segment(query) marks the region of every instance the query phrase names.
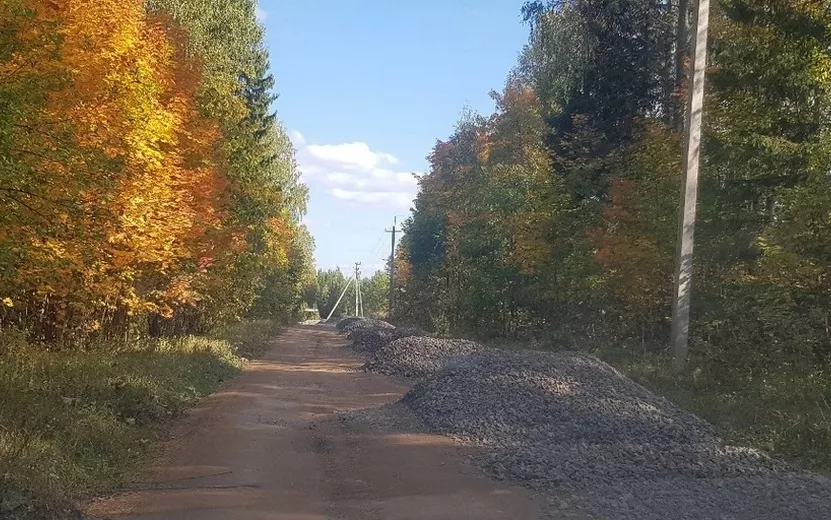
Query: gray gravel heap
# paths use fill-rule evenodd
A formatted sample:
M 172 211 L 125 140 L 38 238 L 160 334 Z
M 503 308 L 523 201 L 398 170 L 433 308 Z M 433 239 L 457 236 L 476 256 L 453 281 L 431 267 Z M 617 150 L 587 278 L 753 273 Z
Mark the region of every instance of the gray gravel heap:
M 654 520 L 675 519 L 831 519 L 831 479 L 799 472 L 754 450 L 727 446 L 716 437 L 710 424 L 660 398 L 592 356 L 573 353 L 509 352 L 483 352 L 455 358 L 435 375 L 419 383 L 402 399 L 432 430 L 453 436 L 469 444 L 486 448 L 479 460 L 493 477 L 514 480 L 544 492 L 551 499 L 559 519 L 567 509 L 577 509 L 589 518 Z
M 366 329 L 392 328 L 393 326 L 380 320 L 360 318 L 359 319 L 350 321 L 340 329 L 340 333 L 347 336 L 354 331 Z
M 356 323 L 365 319 L 363 318 L 354 316 L 350 316 L 339 320 L 335 325 L 336 331 L 343 331 L 347 328 Z
M 453 357 L 472 353 L 485 349 L 481 345 L 473 341 L 458 339 L 446 339 L 413 336 L 400 338 L 388 343 L 376 351 L 363 367 L 364 370 L 390 375 L 416 378 L 425 377 L 438 370 Z
M 376 336 L 379 331 L 391 331 L 395 329 L 394 326 L 381 320 L 367 319 L 362 319 L 364 320 L 353 322 L 342 329 L 341 333 L 346 335 L 355 350 L 361 350 L 367 338 Z
M 425 334 L 421 329 L 406 327 L 397 327 L 395 328 L 384 328 L 366 329 L 357 334 L 350 336 L 353 342 L 353 349 L 364 354 L 372 355 L 376 352 L 390 343 L 399 339 L 415 336 L 425 336 Z

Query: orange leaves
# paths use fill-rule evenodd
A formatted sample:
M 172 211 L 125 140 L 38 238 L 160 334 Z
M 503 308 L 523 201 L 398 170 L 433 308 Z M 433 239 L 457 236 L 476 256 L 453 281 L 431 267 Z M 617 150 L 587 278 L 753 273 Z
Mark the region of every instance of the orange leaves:
M 20 115 L 7 144 L 15 161 L 13 169 L 0 171 L 0 186 L 21 192 L 19 206 L 30 214 L 0 218 L 0 249 L 13 250 L 16 268 L 1 269 L 2 294 L 23 298 L 48 298 L 72 310 L 51 318 L 66 327 L 70 315 L 82 321 L 102 307 L 125 308 L 127 312 L 165 311 L 198 298 L 192 289 L 200 277 L 210 276 L 217 259 L 240 250 L 232 245 L 234 230 L 223 229 L 229 190 L 219 144 L 222 136 L 217 123 L 201 114 L 196 100 L 201 79 L 200 66 L 184 53 L 185 34 L 165 19 L 147 15 L 143 0 L 19 0 L 20 10 L 6 5 L 0 9 L 3 25 L 14 27 L 10 43 L 14 51 L 0 65 L 0 80 L 5 85 L 21 85 L 13 101 Z
M 304 193 L 294 176 L 292 157 L 273 118 L 263 112 L 272 99 L 261 33 L 245 29 L 257 26 L 253 15 L 221 1 L 216 9 L 237 17 L 226 35 L 205 34 L 204 22 L 217 13 L 165 11 L 171 4 L 141 0 L 7 0 L 0 5 L 0 107 L 0 147 L 0 202 L 11 209 L 0 213 L 0 295 L 16 304 L 0 315 L 0 327 L 6 319 L 28 324 L 35 315 L 40 337 L 56 339 L 68 331 L 111 331 L 127 325 L 130 316 L 154 313 L 195 322 L 239 315 L 246 310 L 269 276 L 281 287 L 284 300 L 290 302 L 299 250 L 295 217 L 302 194 L 294 202 L 283 198 L 282 193 Z
M 657 198 L 650 199 L 644 182 L 625 178 L 615 178 L 612 182 L 608 201 L 602 212 L 603 223 L 601 227 L 587 230 L 586 234 L 594 248 L 594 260 L 603 268 L 602 275 L 606 289 L 622 303 L 630 312 L 638 316 L 646 316 L 665 306 L 669 300 L 668 292 L 672 261 L 671 252 L 656 231 L 656 223 L 652 220 L 649 208 L 663 202 Z
M 612 179 L 609 197 L 609 202 L 605 207 L 603 211 L 604 218 L 611 221 L 620 221 L 629 220 L 631 216 L 627 207 L 629 203 L 629 199 L 634 187 L 632 180 L 623 178 Z

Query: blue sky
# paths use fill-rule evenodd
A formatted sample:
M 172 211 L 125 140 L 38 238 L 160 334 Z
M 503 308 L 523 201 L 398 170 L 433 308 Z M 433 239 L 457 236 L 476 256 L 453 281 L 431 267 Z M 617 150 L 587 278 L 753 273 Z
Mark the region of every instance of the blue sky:
M 350 268 L 353 262 L 360 261 L 366 274 L 381 268 L 389 252 L 389 234 L 384 233 L 396 215 L 400 221 L 407 217 L 417 185 L 411 174 L 426 171 L 426 157 L 437 139 L 448 137 L 465 106 L 486 114 L 494 108 L 487 92 L 501 89 L 528 35 L 519 17 L 523 0 L 324 0 L 312 1 L 260 0 L 259 16 L 266 29 L 272 69 L 280 97 L 276 103 L 277 113 L 292 137 L 303 178 L 310 188 L 309 212 L 304 220 L 315 238 L 317 266 Z

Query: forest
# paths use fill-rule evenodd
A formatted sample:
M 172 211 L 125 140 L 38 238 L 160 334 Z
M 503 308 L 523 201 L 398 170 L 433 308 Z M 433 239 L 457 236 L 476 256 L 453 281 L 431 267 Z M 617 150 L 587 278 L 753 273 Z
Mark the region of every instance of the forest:
M 302 222 L 308 196 L 295 163 L 293 146 L 271 107 L 276 97 L 255 0 L 4 0 L 0 6 L 0 237 L 0 516 L 25 513 L 23 504 L 42 504 L 38 518 L 58 518 L 56 503 L 113 486 L 141 453 L 139 440 L 152 437 L 154 424 L 180 411 L 232 375 L 262 344 L 273 324 L 292 322 L 302 309 L 303 287 L 314 283 L 313 240 Z
M 325 319 L 331 314 L 331 319 L 340 318 L 347 316 L 357 316 L 354 303 L 356 295 L 354 282 L 350 283 L 351 278 L 346 276 L 339 268 L 318 270 L 316 283 L 306 286 L 304 297 L 306 301 L 314 303 L 319 312 L 320 318 Z M 360 292 L 363 314 L 366 318 L 379 318 L 386 317 L 388 312 L 389 284 L 389 274 L 382 270 L 378 270 L 370 277 L 360 277 Z M 336 306 L 340 297 L 340 304 Z
M 550 348 L 595 351 L 639 380 L 681 401 L 745 442 L 828 466 L 831 443 L 829 361 L 831 357 L 831 212 L 831 12 L 823 0 L 716 0 L 711 8 L 694 266 L 689 374 L 679 377 L 666 373 L 677 228 L 685 102 L 688 96 L 690 3 L 641 0 L 550 0 L 526 2 L 521 12 L 531 34 L 501 92 L 492 92 L 496 110 L 491 114 L 464 113 L 450 137 L 436 142 L 396 256 L 395 319 L 445 333 Z
M 450 136 L 436 141 L 391 265 L 395 282 L 383 270 L 362 280 L 364 314 L 446 336 L 471 338 L 493 347 L 589 351 L 657 393 L 710 421 L 729 442 L 760 449 L 821 471 L 831 470 L 831 12 L 826 0 L 712 0 L 693 278 L 690 356 L 686 373 L 672 373 L 668 354 L 689 63 L 691 12 L 690 0 L 536 0 L 516 3 L 530 35 L 488 115 L 465 110 Z M 308 198 L 288 135 L 274 110 L 276 86 L 254 0 L 2 0 L 0 12 L 0 518 L 72 518 L 78 502 L 114 490 L 136 469 L 165 424 L 238 373 L 267 348 L 277 326 L 298 321 L 304 307 L 313 306 L 325 317 L 333 309 L 351 273 L 314 269 L 314 241 L 303 223 Z M 355 289 L 349 289 L 334 317 L 354 313 Z
M 155 333 L 200 331 L 220 321 L 259 311 L 288 317 L 298 304 L 300 280 L 311 266 L 311 238 L 299 222 L 308 196 L 294 164 L 292 145 L 269 108 L 275 97 L 252 1 L 227 2 L 162 0 L 142 1 L 14 0 L 4 3 L 0 39 L 0 196 L 5 209 L 0 217 L 0 327 L 23 326 L 38 340 L 66 343 L 101 336 L 120 336 L 131 327 L 144 327 Z

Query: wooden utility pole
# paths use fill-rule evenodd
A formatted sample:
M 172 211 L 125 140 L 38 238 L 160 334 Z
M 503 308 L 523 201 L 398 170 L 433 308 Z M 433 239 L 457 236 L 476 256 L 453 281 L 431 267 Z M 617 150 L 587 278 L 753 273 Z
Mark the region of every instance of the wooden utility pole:
M 688 347 L 693 266 L 694 229 L 695 225 L 702 123 L 709 15 L 709 0 L 696 0 L 692 27 L 691 76 L 686 114 L 684 151 L 682 166 L 683 171 L 680 192 L 679 221 L 677 243 L 675 281 L 672 318 L 672 343 L 675 371 L 680 372 L 685 371 L 688 352 Z
M 397 217 L 394 217 L 393 225 L 391 229 L 384 231 L 391 234 L 391 239 L 390 268 L 390 281 L 388 309 L 388 319 L 392 319 L 392 315 L 394 300 L 394 290 L 395 268 L 395 242 L 396 232 L 401 230 L 396 230 Z

